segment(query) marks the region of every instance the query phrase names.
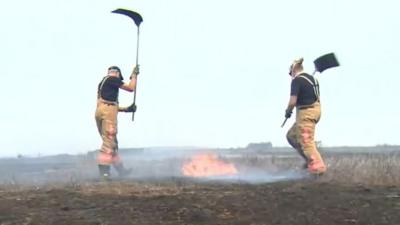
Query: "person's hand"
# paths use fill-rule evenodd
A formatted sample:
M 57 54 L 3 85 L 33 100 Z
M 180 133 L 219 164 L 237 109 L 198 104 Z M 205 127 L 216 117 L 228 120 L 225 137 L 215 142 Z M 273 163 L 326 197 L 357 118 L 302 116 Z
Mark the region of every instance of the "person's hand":
M 139 73 L 139 65 L 136 65 L 133 70 L 132 72 L 132 76 L 131 74 L 130 78 L 131 80 L 133 76 L 137 76 Z
M 290 118 L 292 114 L 292 110 L 288 109 L 286 109 L 285 112 L 285 118 Z
M 133 72 L 132 73 L 136 75 L 140 74 L 139 73 L 139 65 L 136 65 L 134 68 Z
M 134 103 L 132 104 L 128 107 L 127 106 L 126 112 L 134 112 L 132 113 L 136 112 L 137 107 Z

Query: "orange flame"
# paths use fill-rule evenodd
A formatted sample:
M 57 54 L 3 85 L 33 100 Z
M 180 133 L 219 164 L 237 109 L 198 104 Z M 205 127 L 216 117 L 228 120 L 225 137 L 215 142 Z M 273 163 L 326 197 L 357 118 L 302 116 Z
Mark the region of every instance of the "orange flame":
M 218 159 L 217 155 L 212 153 L 208 153 L 206 154 L 201 154 L 193 156 L 190 162 L 185 163 L 182 168 L 182 171 L 185 176 L 198 177 L 218 176 L 225 175 L 232 175 L 237 174 L 237 170 L 233 164 L 224 162 Z

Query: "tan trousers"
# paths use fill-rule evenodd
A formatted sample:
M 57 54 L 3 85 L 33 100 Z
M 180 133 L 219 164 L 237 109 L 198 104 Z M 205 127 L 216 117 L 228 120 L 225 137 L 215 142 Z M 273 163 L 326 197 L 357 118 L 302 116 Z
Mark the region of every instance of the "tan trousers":
M 100 165 L 109 165 L 119 163 L 120 159 L 118 155 L 118 151 L 117 130 L 118 130 L 117 125 L 118 105 L 107 104 L 98 100 L 95 116 L 98 131 L 101 136 L 102 140 L 102 144 L 100 150 L 97 160 Z
M 287 134 L 287 139 L 290 145 L 297 150 L 302 157 L 306 160 L 309 171 L 318 173 L 321 172 L 325 172 L 326 167 L 320 154 L 316 146 L 314 138 L 315 132 L 315 127 L 320 119 L 321 113 L 321 109 L 320 104 L 321 103 L 317 102 L 312 105 L 306 108 L 302 109 L 302 107 L 296 107 L 296 121 L 293 125 L 289 130 Z

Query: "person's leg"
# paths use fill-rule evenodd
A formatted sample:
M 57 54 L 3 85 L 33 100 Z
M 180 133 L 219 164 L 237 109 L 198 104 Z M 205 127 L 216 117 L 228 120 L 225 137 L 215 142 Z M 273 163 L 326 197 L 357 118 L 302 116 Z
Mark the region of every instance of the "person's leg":
M 103 141 L 97 160 L 98 160 L 100 176 L 104 178 L 109 179 L 110 175 L 110 167 L 113 163 L 116 150 L 118 146 L 116 138 L 117 130 L 117 106 L 108 105 L 104 105 L 100 106 L 100 111 L 99 115 L 96 120 L 100 131 L 101 131 L 101 136 Z
M 125 167 L 121 161 L 119 162 L 115 162 L 113 165 L 116 170 L 117 171 L 119 176 L 121 177 L 125 177 L 131 174 L 132 173 L 132 169 L 130 167 L 129 169 L 125 168 Z
M 308 159 L 304 153 L 301 147 L 301 145 L 299 141 L 298 142 L 298 137 L 297 137 L 299 133 L 297 123 L 294 123 L 292 127 L 288 130 L 286 137 L 288 142 L 299 154 L 305 161 L 306 165 L 308 161 Z
M 128 168 L 130 169 L 125 168 L 125 167 L 119 155 L 118 150 L 118 141 L 116 136 L 116 143 L 117 147 L 114 152 L 113 157 L 113 164 L 112 164 L 115 169 L 120 177 L 124 177 L 130 175 L 132 171 L 132 169 Z
M 298 140 L 304 153 L 308 160 L 308 168 L 309 172 L 318 174 L 326 172 L 326 167 L 324 162 L 316 146 L 314 138 L 315 134 L 315 126 L 319 119 L 320 115 L 319 107 L 308 109 L 303 110 L 299 110 L 298 126 L 300 134 Z

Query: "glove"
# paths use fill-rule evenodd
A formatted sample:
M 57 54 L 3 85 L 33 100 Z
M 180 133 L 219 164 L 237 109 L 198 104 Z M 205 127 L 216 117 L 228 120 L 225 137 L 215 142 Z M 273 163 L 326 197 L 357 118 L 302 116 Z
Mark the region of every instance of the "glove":
M 285 112 L 285 118 L 290 118 L 292 114 L 292 110 L 288 109 L 286 109 Z
M 132 70 L 132 75 L 131 74 L 130 78 L 131 80 L 133 75 L 136 75 L 136 77 L 139 73 L 139 65 L 136 65 L 134 68 L 133 72 Z
M 119 108 L 119 112 L 136 112 L 137 107 L 136 106 L 135 104 L 131 104 L 131 105 L 127 107 L 123 107 Z
M 134 103 L 132 104 L 128 107 L 127 106 L 126 112 L 134 112 L 132 113 L 136 112 L 137 107 Z

